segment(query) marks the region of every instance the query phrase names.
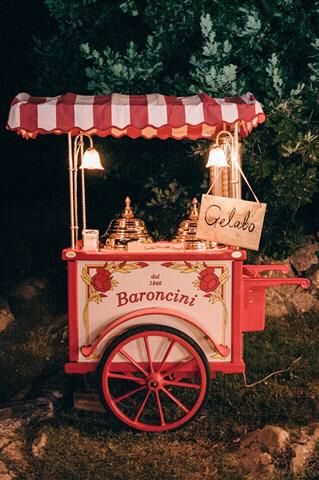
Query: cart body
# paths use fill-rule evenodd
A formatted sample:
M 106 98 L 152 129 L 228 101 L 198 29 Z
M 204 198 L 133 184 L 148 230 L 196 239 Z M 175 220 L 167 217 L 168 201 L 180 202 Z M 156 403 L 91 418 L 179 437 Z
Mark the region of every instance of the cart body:
M 157 247 L 152 246 L 152 251 L 140 252 L 118 252 L 106 249 L 95 253 L 69 249 L 63 251 L 63 259 L 68 262 L 69 293 L 69 361 L 65 366 L 67 373 L 80 373 L 96 371 L 100 358 L 106 347 L 114 338 L 135 325 L 154 324 L 172 326 L 191 337 L 202 349 L 207 359 L 212 376 L 218 371 L 229 373 L 243 372 L 245 368 L 243 357 L 242 332 L 263 330 L 265 326 L 265 288 L 287 283 L 307 286 L 307 280 L 291 278 L 265 278 L 260 276 L 260 270 L 279 270 L 287 274 L 286 266 L 277 265 L 267 266 L 242 266 L 246 256 L 245 251 L 226 247 L 221 247 L 205 251 L 187 251 L 162 247 L 160 241 Z M 136 350 L 131 353 L 137 361 L 144 361 L 145 351 Z M 127 365 L 123 357 L 119 366 L 124 370 Z M 153 361 L 160 361 L 161 350 Z M 170 361 L 179 361 L 177 351 L 176 356 Z

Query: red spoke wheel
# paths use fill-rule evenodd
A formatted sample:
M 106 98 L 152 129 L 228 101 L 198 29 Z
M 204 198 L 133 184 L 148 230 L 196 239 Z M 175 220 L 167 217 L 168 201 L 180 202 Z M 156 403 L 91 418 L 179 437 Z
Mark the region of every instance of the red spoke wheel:
M 157 325 L 143 325 L 130 329 L 112 341 L 104 353 L 100 362 L 98 370 L 100 393 L 103 404 L 122 422 L 132 428 L 139 430 L 153 432 L 160 432 L 179 428 L 183 426 L 197 415 L 202 407 L 208 395 L 210 374 L 207 360 L 202 350 L 194 340 L 179 330 L 167 326 Z

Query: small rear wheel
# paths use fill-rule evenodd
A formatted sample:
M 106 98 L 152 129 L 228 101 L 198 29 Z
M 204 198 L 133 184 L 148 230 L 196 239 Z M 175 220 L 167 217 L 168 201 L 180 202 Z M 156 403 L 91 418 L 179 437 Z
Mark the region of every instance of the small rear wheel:
M 160 432 L 180 428 L 195 417 L 203 407 L 209 391 L 209 382 L 210 374 L 207 360 L 202 350 L 194 340 L 179 330 L 167 326 L 157 325 L 143 325 L 128 330 L 114 340 L 106 349 L 99 364 L 98 375 L 101 399 L 105 407 L 108 407 L 119 420 L 130 427 L 139 430 L 153 432 Z

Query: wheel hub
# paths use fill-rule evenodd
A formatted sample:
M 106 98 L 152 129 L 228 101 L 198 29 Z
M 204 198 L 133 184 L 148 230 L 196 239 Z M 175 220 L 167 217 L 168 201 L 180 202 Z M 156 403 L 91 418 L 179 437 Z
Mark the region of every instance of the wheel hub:
M 156 374 L 156 373 L 148 376 L 147 381 L 147 385 L 150 390 L 155 391 L 161 389 L 161 388 L 163 385 L 163 378 L 160 374 Z

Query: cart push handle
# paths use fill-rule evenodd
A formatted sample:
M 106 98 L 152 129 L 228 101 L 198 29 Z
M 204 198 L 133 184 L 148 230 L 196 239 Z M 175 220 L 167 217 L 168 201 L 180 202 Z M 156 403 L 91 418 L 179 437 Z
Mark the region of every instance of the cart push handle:
M 309 280 L 305 278 L 275 278 L 253 277 L 244 277 L 244 282 L 247 286 L 256 288 L 257 287 L 266 288 L 275 287 L 281 285 L 298 285 L 305 289 L 310 287 L 310 282 Z
M 287 265 L 279 264 L 277 265 L 245 265 L 243 268 L 243 273 L 247 275 L 256 277 L 259 273 L 267 271 L 276 271 L 280 272 L 284 274 L 288 274 L 289 272 L 289 266 Z
M 306 278 L 292 278 L 282 277 L 276 278 L 262 277 L 260 273 L 268 271 L 277 271 L 286 274 L 290 271 L 288 265 L 248 265 L 243 267 L 244 282 L 247 286 L 256 287 L 263 287 L 261 288 L 273 287 L 281 285 L 299 285 L 305 289 L 310 287 L 310 281 Z
M 286 265 L 248 265 L 243 267 L 243 312 L 241 326 L 241 332 L 262 331 L 265 327 L 265 288 L 274 287 L 281 285 L 298 285 L 304 288 L 308 288 L 310 285 L 310 281 L 306 278 L 277 277 L 277 278 L 262 277 L 259 273 L 266 271 L 278 271 L 287 274 L 290 268 Z

